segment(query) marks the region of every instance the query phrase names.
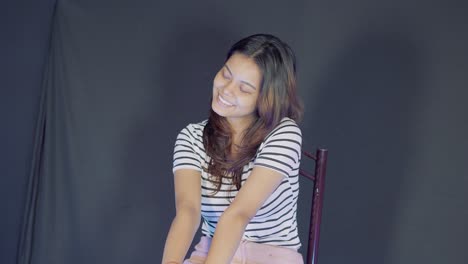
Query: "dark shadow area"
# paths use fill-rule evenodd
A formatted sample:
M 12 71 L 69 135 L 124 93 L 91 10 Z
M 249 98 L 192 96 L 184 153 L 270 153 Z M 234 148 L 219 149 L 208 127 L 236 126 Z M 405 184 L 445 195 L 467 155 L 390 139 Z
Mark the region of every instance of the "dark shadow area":
M 44 66 L 49 48 L 49 41 L 55 0 L 45 1 L 1 1 L 0 6 L 0 119 L 1 123 L 0 136 L 0 263 L 16 263 L 18 245 L 20 241 L 20 235 L 24 212 L 29 177 L 32 161 L 35 129 L 37 121 Z
M 381 29 L 362 33 L 340 53 L 319 82 L 317 97 L 312 101 L 317 103 L 311 107 L 312 111 L 306 116 L 303 124 L 304 146 L 310 150 L 312 146 L 329 148 L 329 156 L 321 234 L 321 240 L 319 258 L 321 263 L 385 263 L 389 239 L 392 239 L 393 222 L 400 188 L 405 183 L 406 169 L 412 158 L 412 148 L 409 136 L 410 125 L 417 103 L 417 97 L 422 87 L 419 83 L 420 60 L 417 49 L 409 38 L 405 34 Z M 307 226 L 304 215 L 309 205 L 303 203 L 299 205 L 300 226 Z M 302 182 L 301 191 L 311 190 L 310 184 Z M 304 229 L 301 239 L 306 242 L 306 233 Z

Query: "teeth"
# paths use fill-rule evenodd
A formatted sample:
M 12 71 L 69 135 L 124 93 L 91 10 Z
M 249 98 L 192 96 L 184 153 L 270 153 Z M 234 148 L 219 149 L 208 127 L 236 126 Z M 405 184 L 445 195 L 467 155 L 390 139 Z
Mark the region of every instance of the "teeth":
M 221 96 L 218 96 L 220 101 L 224 104 L 228 106 L 233 106 L 233 104 L 231 104 L 223 99 Z

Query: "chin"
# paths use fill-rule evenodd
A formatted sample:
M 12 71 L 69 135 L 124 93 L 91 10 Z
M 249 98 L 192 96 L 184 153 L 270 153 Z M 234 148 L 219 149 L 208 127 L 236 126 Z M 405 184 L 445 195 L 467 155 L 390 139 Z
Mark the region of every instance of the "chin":
M 222 112 L 217 109 L 215 105 L 217 103 L 213 100 L 212 104 L 211 105 L 211 110 L 220 116 L 223 116 Z
M 222 117 L 226 117 L 225 113 L 224 113 L 221 111 L 220 111 L 214 107 L 211 108 L 213 111 L 214 112 L 218 115 Z

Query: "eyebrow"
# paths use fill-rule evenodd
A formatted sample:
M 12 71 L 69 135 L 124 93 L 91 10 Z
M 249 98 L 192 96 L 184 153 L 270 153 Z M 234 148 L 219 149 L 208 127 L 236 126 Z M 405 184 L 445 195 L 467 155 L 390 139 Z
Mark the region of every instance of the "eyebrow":
M 256 90 L 256 87 L 250 83 L 245 81 L 240 81 L 243 83 L 251 87 L 255 90 Z M 227 65 L 226 63 L 225 65 L 224 65 L 231 75 L 233 75 L 231 70 L 230 69 Z

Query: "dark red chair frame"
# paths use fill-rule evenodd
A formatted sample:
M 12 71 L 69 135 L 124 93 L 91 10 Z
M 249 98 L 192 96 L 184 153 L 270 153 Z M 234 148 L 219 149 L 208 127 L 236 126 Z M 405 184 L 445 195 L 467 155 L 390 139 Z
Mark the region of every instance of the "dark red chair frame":
M 313 174 L 302 169 L 300 169 L 299 174 L 313 181 L 312 203 L 311 207 L 308 240 L 308 247 L 307 251 L 306 264 L 318 264 L 318 254 L 320 234 L 320 228 L 324 195 L 325 181 L 326 170 L 328 153 L 328 149 L 317 149 L 315 155 L 305 151 L 302 151 L 302 155 L 315 161 L 315 170 Z

